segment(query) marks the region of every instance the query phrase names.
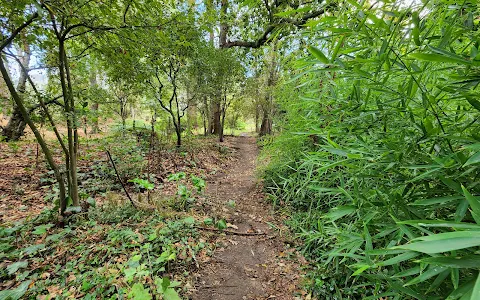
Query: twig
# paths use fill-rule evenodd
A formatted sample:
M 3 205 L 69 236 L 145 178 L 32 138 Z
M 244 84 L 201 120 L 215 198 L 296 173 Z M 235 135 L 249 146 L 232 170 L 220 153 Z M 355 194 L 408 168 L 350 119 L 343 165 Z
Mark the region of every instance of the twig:
M 212 231 L 217 232 L 234 235 L 245 236 L 255 236 L 266 235 L 266 233 L 253 233 L 243 232 L 239 232 L 228 230 L 222 230 L 214 228 L 210 228 L 198 226 L 194 226 L 194 228 L 208 231 Z
M 109 151 L 108 150 L 106 151 L 110 161 L 111 161 L 112 164 L 117 177 L 122 187 L 131 203 L 134 208 L 137 208 L 133 200 L 130 196 L 123 182 L 120 177 L 118 172 L 116 168 L 116 166 L 113 160 Z
M 198 288 L 209 289 L 226 288 L 238 287 L 236 286 L 238 285 L 209 285 L 207 286 L 201 286 Z

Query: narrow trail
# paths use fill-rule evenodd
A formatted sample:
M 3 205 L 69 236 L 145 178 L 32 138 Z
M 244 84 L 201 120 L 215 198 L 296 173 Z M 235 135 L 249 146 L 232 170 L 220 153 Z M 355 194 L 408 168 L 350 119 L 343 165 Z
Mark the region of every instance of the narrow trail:
M 205 209 L 212 215 L 225 219 L 230 225 L 230 230 L 245 233 L 266 233 L 261 235 L 242 236 L 238 235 L 210 234 L 218 245 L 212 258 L 207 262 L 202 264 L 196 277 L 195 290 L 192 300 L 274 299 L 302 299 L 301 292 L 301 274 L 299 261 L 304 261 L 297 254 L 283 234 L 279 234 L 279 230 L 273 230 L 269 224 L 285 229 L 281 222 L 275 220 L 271 206 L 265 202 L 261 187 L 254 175 L 258 151 L 254 137 L 229 137 L 229 141 L 238 151 L 238 161 L 226 171 L 209 180 L 207 185 Z

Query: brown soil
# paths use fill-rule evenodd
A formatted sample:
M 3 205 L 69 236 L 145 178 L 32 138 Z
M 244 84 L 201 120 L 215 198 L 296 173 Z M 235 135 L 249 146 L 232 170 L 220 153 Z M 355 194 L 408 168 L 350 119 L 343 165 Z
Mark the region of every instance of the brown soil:
M 243 233 L 265 233 L 261 235 L 251 235 L 247 236 L 218 233 L 204 233 L 216 241 L 217 247 L 212 258 L 201 264 L 194 285 L 192 299 L 196 300 L 265 299 L 304 299 L 305 295 L 301 291 L 302 274 L 299 261 L 304 263 L 304 259 L 297 254 L 286 237 L 279 233 L 288 232 L 281 223 L 278 216 L 274 216 L 270 206 L 264 199 L 260 183 L 256 181 L 254 174 L 258 149 L 254 137 L 235 137 L 226 140 L 237 149 L 238 161 L 225 172 L 217 175 L 207 183 L 206 200 L 203 204 L 207 215 L 214 216 L 218 219 L 225 219 L 229 226 L 228 230 Z M 226 204 L 234 202 L 235 206 Z

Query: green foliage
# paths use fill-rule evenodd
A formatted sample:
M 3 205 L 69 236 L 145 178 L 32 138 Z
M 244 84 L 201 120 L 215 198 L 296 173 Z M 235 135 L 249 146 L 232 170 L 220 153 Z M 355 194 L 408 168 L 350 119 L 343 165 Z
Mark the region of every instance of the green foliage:
M 220 219 L 215 225 L 218 229 L 223 230 L 227 228 L 227 224 L 225 220 L 224 219 Z
M 181 300 L 181 299 L 178 294 L 175 290 L 174 288 L 180 285 L 180 283 L 175 281 L 171 282 L 169 278 L 167 277 L 163 277 L 162 279 L 158 278 L 155 280 L 155 284 L 157 288 L 157 293 L 161 295 L 162 295 L 165 300 Z
M 289 222 L 303 240 L 303 251 L 313 264 L 311 288 L 315 296 L 324 299 L 374 299 L 390 297 L 401 299 L 475 299 L 479 288 L 477 284 L 480 217 L 478 148 L 480 142 L 477 104 L 479 75 L 478 45 L 480 41 L 478 25 L 470 25 L 472 15 L 478 15 L 478 6 L 468 1 L 461 5 L 448 5 L 447 1 L 431 1 L 406 7 L 399 2 L 380 3 L 375 7 L 346 0 L 333 14 L 310 26 L 310 55 L 296 62 L 292 69 L 293 77 L 279 93 L 284 132 L 266 145 L 265 153 L 271 161 L 264 174 L 266 187 L 272 195 L 276 205 L 285 205 L 295 213 Z M 299 95 L 290 92 L 294 89 L 300 91 Z
M 203 193 L 206 186 L 205 180 L 204 179 L 193 174 L 190 175 L 190 180 L 186 182 L 187 176 L 185 172 L 179 172 L 170 174 L 167 179 L 170 181 L 178 181 L 177 187 L 177 191 L 176 196 L 177 196 L 176 207 L 179 210 L 188 210 L 196 200 L 195 197 L 196 196 Z M 187 185 L 190 184 L 195 190 L 193 193 Z
M 198 193 L 202 193 L 204 190 L 206 186 L 205 180 L 203 178 L 196 176 L 192 174 L 191 177 L 191 181 L 193 186 L 194 186 Z
M 171 281 L 167 278 L 174 270 L 181 269 L 187 270 L 195 261 L 195 255 L 210 245 L 198 241 L 198 234 L 193 226 L 195 222 L 194 218 L 176 219 L 166 219 L 153 212 L 140 211 L 128 206 L 105 206 L 91 207 L 84 218 L 79 216 L 65 228 L 58 228 L 48 224 L 39 223 L 39 219 L 12 227 L 0 227 L 0 260 L 10 262 L 0 272 L 0 281 L 12 280 L 19 283 L 14 288 L 0 292 L 0 299 L 16 299 L 32 297 L 40 295 L 49 295 L 53 298 L 78 297 L 93 299 L 98 298 L 112 298 L 150 299 L 154 296 L 162 295 L 166 299 L 180 299 L 178 293 L 182 289 L 179 281 Z
M 16 300 L 21 299 L 27 292 L 29 285 L 33 282 L 30 280 L 22 282 L 17 288 L 16 286 L 16 288 L 3 291 L 0 291 L 0 300 Z
M 149 190 L 153 190 L 155 186 L 155 185 L 147 180 L 139 178 L 135 178 L 131 180 L 128 181 L 134 183 L 139 187 L 139 188 Z
M 179 173 L 173 173 L 171 174 L 166 178 L 170 181 L 178 181 L 182 179 L 185 179 L 186 177 L 186 173 L 184 172 L 177 172 Z

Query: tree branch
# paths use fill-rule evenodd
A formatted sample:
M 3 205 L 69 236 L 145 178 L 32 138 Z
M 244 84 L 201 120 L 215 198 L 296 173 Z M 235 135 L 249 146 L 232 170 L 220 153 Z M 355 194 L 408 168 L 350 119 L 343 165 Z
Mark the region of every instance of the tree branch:
M 284 18 L 280 19 L 279 22 L 272 24 L 268 25 L 263 32 L 260 37 L 253 41 L 243 41 L 239 40 L 233 41 L 229 41 L 221 46 L 224 48 L 240 47 L 249 48 L 259 48 L 270 41 L 269 38 L 270 35 L 274 30 L 283 25 L 288 24 L 298 27 L 305 25 L 308 20 L 315 18 L 325 13 L 328 8 L 332 8 L 329 6 L 322 9 L 305 14 L 302 18 L 298 19 Z
M 129 2 L 126 7 L 123 15 L 123 21 L 126 25 L 126 16 L 130 7 L 131 3 L 132 2 Z
M 60 134 L 58 131 L 54 121 L 51 115 L 48 110 L 47 106 L 52 103 L 54 103 L 63 107 L 65 107 L 60 102 L 56 101 L 64 96 L 62 95 L 54 98 L 44 103 L 42 96 L 28 73 L 28 71 L 18 58 L 18 57 L 11 53 L 5 53 L 15 59 L 24 73 L 28 81 L 35 93 L 40 103 L 28 110 L 28 114 L 30 114 L 39 107 L 43 108 L 44 112 L 47 117 L 61 146 L 65 154 L 68 156 L 69 151 L 66 147 Z
M 11 35 L 7 38 L 3 40 L 0 46 L 0 51 L 1 51 L 10 44 L 13 40 L 22 30 L 28 26 L 39 16 L 37 12 L 35 12 L 27 21 L 13 31 Z

